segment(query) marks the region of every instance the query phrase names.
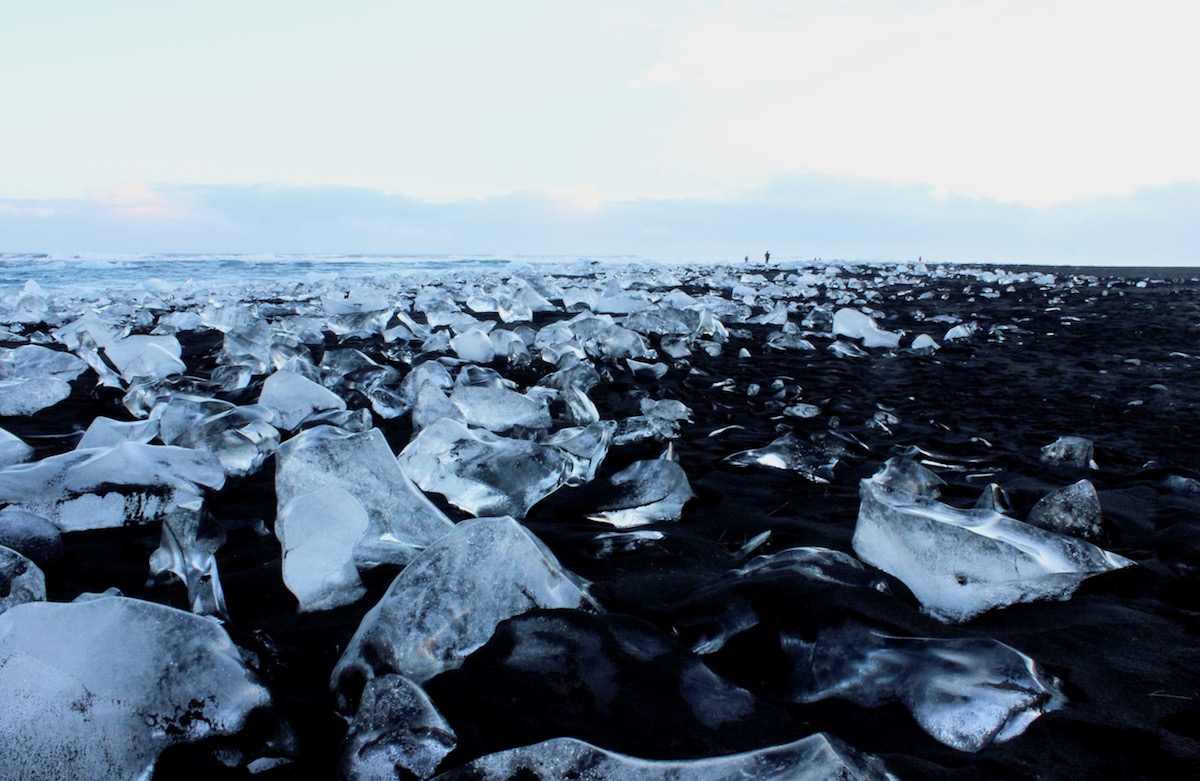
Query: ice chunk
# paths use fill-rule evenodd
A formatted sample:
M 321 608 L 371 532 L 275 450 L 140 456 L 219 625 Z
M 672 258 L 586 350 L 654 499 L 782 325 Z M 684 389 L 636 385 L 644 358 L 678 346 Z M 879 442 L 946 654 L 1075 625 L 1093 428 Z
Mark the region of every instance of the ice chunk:
M 370 681 L 364 688 L 358 710 L 349 728 L 341 757 L 341 772 L 345 778 L 357 781 L 388 781 L 407 777 L 405 771 L 421 779 L 431 777 L 445 757 L 457 744 L 457 738 L 452 729 L 423 690 L 402 675 L 384 675 Z
M 441 493 L 454 505 L 474 515 L 509 515 L 522 519 L 533 505 L 566 484 L 572 472 L 572 460 L 560 449 L 531 441 L 506 438 L 480 430 L 470 430 L 460 422 L 442 417 L 421 430 L 398 456 L 401 467 L 423 491 Z
M 63 532 L 115 527 L 161 521 L 181 511 L 181 507 L 199 501 L 204 489 L 218 489 L 224 485 L 225 473 L 214 457 L 207 453 L 184 448 L 133 443 L 123 443 L 112 448 L 77 450 L 0 470 L 0 499 L 45 517 Z
M 367 512 L 355 496 L 337 484 L 330 484 L 308 493 L 296 496 L 280 507 L 276 521 L 275 532 L 283 547 L 283 579 L 288 588 L 298 598 L 300 611 L 316 611 L 351 603 L 362 597 L 365 591 L 355 563 L 355 550 L 371 524 Z
M 45 378 L 24 378 L 0 379 L 0 417 L 27 416 L 57 404 L 70 396 L 71 390 L 70 384 L 58 378 L 49 377 Z
M 1031 509 L 1026 519 L 1028 523 L 1050 531 L 1092 539 L 1097 538 L 1102 530 L 1102 510 L 1096 490 L 1090 481 L 1084 479 L 1044 496 Z
M 67 383 L 73 380 L 89 368 L 85 362 L 73 354 L 36 345 L 24 345 L 16 348 L 0 348 L 0 378 L 9 379 L 17 378 L 36 379 L 53 378 Z
M 4 429 L 0 428 L 0 468 L 2 468 L 27 461 L 33 456 L 34 450 L 20 438 Z
M 552 423 L 549 411 L 545 402 L 503 387 L 468 385 L 455 388 L 448 399 L 460 412 L 463 419 L 468 425 L 480 427 L 496 433 L 506 433 L 515 428 L 528 429 L 549 429 Z
M 474 363 L 489 363 L 495 359 L 496 351 L 488 334 L 478 329 L 472 329 L 453 337 L 450 341 L 450 347 L 459 358 Z
M 597 421 L 586 426 L 561 429 L 545 439 L 544 444 L 560 449 L 568 460 L 568 471 L 566 485 L 574 487 L 590 482 L 594 479 L 597 471 L 605 458 L 614 438 L 616 423 L 612 421 Z
M 941 348 L 940 346 L 933 338 L 926 334 L 920 334 L 913 339 L 910 349 L 923 354 L 930 354 Z
M 860 339 L 865 347 L 875 347 L 893 349 L 899 346 L 900 334 L 879 329 L 874 320 L 869 316 L 857 310 L 846 308 L 841 308 L 834 314 L 833 323 L 833 335 L 838 336 L 846 336 L 852 339 Z
M 838 357 L 853 358 L 859 358 L 870 357 L 868 353 L 854 343 L 839 339 L 831 344 L 828 349 Z
M 1003 488 L 995 483 L 989 483 L 983 490 L 973 507 L 997 512 L 1003 514 L 1011 514 L 1012 504 Z
M 562 393 L 562 397 L 566 410 L 566 420 L 574 425 L 587 425 L 600 421 L 600 413 L 586 392 L 574 386 L 568 386 Z
M 281 438 L 279 432 L 266 421 L 274 416 L 271 410 L 257 405 L 237 407 L 213 400 L 177 395 L 166 407 L 160 420 L 160 437 L 170 444 L 208 451 L 215 456 L 230 476 L 243 476 L 256 472 L 279 445 Z M 210 410 L 217 410 L 212 414 L 205 414 Z
M 340 487 L 356 499 L 366 511 L 369 522 L 367 533 L 360 539 L 355 552 L 355 560 L 361 567 L 384 563 L 406 563 L 422 548 L 448 531 L 453 524 L 415 486 L 399 467 L 381 431 L 374 429 L 357 434 L 328 426 L 318 426 L 297 435 L 283 444 L 277 452 L 276 493 L 280 513 L 296 498 L 328 486 Z
M 1093 444 L 1091 440 L 1076 436 L 1064 436 L 1059 438 L 1052 443 L 1041 448 L 1040 459 L 1043 463 L 1076 467 L 1089 467 L 1096 470 L 1097 466 L 1093 458 Z
M 112 447 L 123 442 L 147 443 L 159 435 L 159 421 L 155 419 L 125 422 L 100 416 L 93 419 L 77 445 L 76 449 Z
M 14 506 L 0 508 L 0 545 L 6 546 L 21 553 L 38 564 L 45 564 L 61 557 L 63 552 L 61 534 L 56 526 L 43 517 Z
M 342 712 L 348 712 L 357 694 L 355 688 L 378 676 L 398 673 L 420 683 L 446 670 L 458 667 L 465 657 L 488 640 L 501 621 L 535 608 L 574 608 L 595 606 L 576 580 L 564 570 L 549 550 L 531 533 L 511 518 L 481 518 L 464 521 L 429 547 L 398 575 L 378 604 L 367 613 L 334 670 L 332 681 Z
M 18 606 L 0 615 L 0 689 L 7 707 L 0 709 L 0 756 L 5 757 L 0 776 L 31 781 L 73 778 L 150 779 L 160 753 L 170 745 L 206 741 L 219 748 L 222 739 L 243 731 L 251 712 L 270 706 L 269 694 L 249 672 L 225 630 L 213 621 L 160 605 L 121 597 L 105 597 L 67 604 L 38 602 Z M 222 751 L 227 763 L 238 758 L 234 751 Z
M 46 599 L 45 577 L 39 567 L 22 553 L 0 544 L 0 614 L 17 605 Z
M 597 508 L 600 512 L 587 516 L 592 520 L 603 522 L 619 528 L 634 527 L 662 521 L 678 521 L 684 504 L 694 496 L 685 472 L 674 458 L 673 452 L 669 447 L 659 459 L 638 461 L 609 478 L 608 482 L 619 494 L 617 498 Z
M 674 781 L 678 779 L 693 781 L 896 781 L 878 759 L 858 753 L 834 738 L 818 733 L 791 743 L 739 754 L 689 760 L 647 760 L 616 753 L 573 738 L 556 738 L 532 745 L 481 757 L 460 768 L 438 776 L 434 781 L 506 781 L 519 778 L 528 781 L 555 781 L 568 778 L 585 778 L 589 781 Z
M 170 573 L 178 577 L 187 587 L 190 610 L 201 615 L 228 616 L 217 568 L 216 553 L 226 540 L 225 529 L 204 511 L 200 499 L 180 505 L 177 511 L 163 521 L 160 546 L 150 557 L 150 570 L 153 576 L 163 576 Z
M 979 329 L 974 322 L 956 325 L 949 329 L 943 337 L 944 341 L 952 341 L 969 338 Z
M 103 348 L 104 353 L 117 369 L 126 382 L 162 380 L 185 371 L 186 366 L 181 359 L 182 347 L 174 335 L 132 335 L 119 340 L 114 340 Z
M 830 483 L 834 477 L 833 470 L 838 462 L 838 457 L 829 453 L 817 446 L 798 437 L 791 431 L 764 447 L 738 452 L 726 457 L 723 462 L 736 466 L 747 466 L 754 465 L 794 471 L 815 483 Z
M 812 643 L 785 634 L 782 644 L 794 663 L 792 696 L 799 702 L 813 702 L 832 697 L 847 699 L 870 708 L 894 701 L 903 702 L 924 730 L 941 743 L 962 751 L 977 751 L 994 742 L 1002 742 L 1021 734 L 1040 714 L 1062 707 L 1064 699 L 1054 683 L 1031 658 L 1004 644 L 988 638 L 931 639 L 890 636 L 852 622 L 821 631 Z
M 321 412 L 346 409 L 346 403 L 341 397 L 314 381 L 288 370 L 278 370 L 267 378 L 263 383 L 258 403 L 274 412 L 273 424 L 281 430 L 294 431 L 307 419 Z
M 860 508 L 852 546 L 861 559 L 902 580 L 919 600 L 923 610 L 942 621 L 964 621 L 989 609 L 1037 599 L 1068 599 L 1082 580 L 1094 575 L 1129 566 L 1134 562 L 1082 541 L 1048 532 L 989 510 L 953 508 L 928 497 L 888 488 L 895 459 L 890 459 L 882 471 L 860 483 Z

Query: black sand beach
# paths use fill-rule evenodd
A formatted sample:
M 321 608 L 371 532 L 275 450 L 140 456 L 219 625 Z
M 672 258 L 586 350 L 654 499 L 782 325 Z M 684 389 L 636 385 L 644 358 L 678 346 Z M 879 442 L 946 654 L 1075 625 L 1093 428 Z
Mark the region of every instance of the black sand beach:
M 535 506 L 524 521 L 569 570 L 587 580 L 604 612 L 542 611 L 510 620 L 462 666 L 424 684 L 459 738 L 442 771 L 488 753 L 560 736 L 574 736 L 615 751 L 648 758 L 685 759 L 748 751 L 822 731 L 877 757 L 900 779 L 1135 779 L 1200 777 L 1200 481 L 1200 390 L 1200 272 L 1052 269 L 1058 282 L 997 285 L 953 273 L 890 286 L 873 270 L 848 267 L 843 276 L 862 279 L 844 305 L 872 309 L 881 329 L 933 335 L 942 348 L 930 354 L 868 348 L 866 357 L 840 357 L 814 336 L 815 350 L 772 350 L 764 346 L 776 325 L 725 323 L 733 331 L 720 356 L 695 350 L 654 380 L 617 366 L 590 394 L 603 420 L 637 416 L 642 398 L 680 400 L 694 412 L 673 447 L 695 493 L 679 521 L 651 525 L 664 536 L 636 549 L 603 552 L 596 536 L 613 529 L 585 518 L 598 506 L 595 487 L 563 488 Z M 1043 496 L 1086 477 L 1095 486 L 1104 513 L 1100 546 L 1137 564 L 1086 580 L 1069 600 L 1012 605 L 956 625 L 925 615 L 902 582 L 883 574 L 893 592 L 816 584 L 786 572 L 747 583 L 720 579 L 745 561 L 737 552 L 758 534 L 771 532 L 754 555 L 810 545 L 851 553 L 861 481 L 901 454 L 924 460 L 945 482 L 943 501 L 969 508 L 989 482 L 1003 486 L 1019 519 Z M 780 636 L 810 637 L 850 620 L 902 637 L 990 637 L 1029 655 L 1060 683 L 1067 703 L 1033 721 L 1021 735 L 972 753 L 939 744 L 897 702 L 870 708 L 837 699 L 797 705 L 784 697 L 792 671 Z M 233 640 L 253 655 L 255 669 L 296 738 L 297 761 L 257 773 L 258 779 L 333 778 L 347 725 L 334 711 L 328 676 L 366 611 L 377 602 L 398 570 L 385 567 L 364 574 L 368 595 L 350 606 L 303 614 L 282 581 L 279 542 L 270 533 L 276 510 L 274 460 L 252 476 L 231 479 L 205 503 L 228 537 L 216 556 Z M 43 566 L 50 602 L 116 587 L 125 595 L 188 609 L 187 591 L 178 581 L 147 582 L 147 559 L 161 540 L 157 525 L 65 534 L 63 558 Z M 119 391 L 98 387 L 90 371 L 73 382 L 71 398 L 31 416 L 0 418 L 0 426 L 35 447 L 35 459 L 70 450 L 95 416 L 129 419 Z M 840 454 L 828 482 L 814 482 L 788 470 L 726 464 L 727 455 L 768 444 L 786 432 Z M 722 723 L 698 715 L 681 692 L 698 664 L 753 695 L 751 705 Z M 154 778 L 253 776 L 223 766 L 202 746 L 172 747 L 161 758 Z M 400 351 L 378 339 L 337 340 L 329 333 L 324 344 L 309 345 L 317 362 L 324 350 L 350 346 L 405 375 L 421 357 L 419 341 Z M 223 338 L 214 330 L 179 333 L 189 376 L 211 376 Z M 1066 434 L 1092 440 L 1096 468 L 1049 465 L 1038 458 L 1042 447 Z M 712 624 L 731 611 L 755 616 L 753 624 L 712 655 L 688 651 Z M 664 443 L 651 440 L 611 448 L 598 476 L 602 479 L 638 460 L 659 457 Z M 673 649 L 648 661 L 629 652 L 619 639 L 643 631 Z M 409 441 L 413 426 L 408 415 L 375 421 L 397 454 Z M 526 389 L 553 368 L 536 360 L 527 367 L 492 366 Z M 936 315 L 978 325 L 972 337 L 948 342 Z M 796 323 L 820 303 L 829 314 L 841 304 L 819 298 L 790 301 Z M 255 402 L 263 377 L 257 375 L 247 389 L 217 396 L 242 405 Z M 821 409 L 811 418 L 786 417 L 781 410 L 800 399 Z M 597 699 L 592 675 L 606 667 L 610 700 Z M 533 671 L 512 661 L 537 651 L 546 665 Z M 430 497 L 455 521 L 468 516 L 435 495 Z M 537 313 L 534 328 L 574 313 Z M 782 279 L 788 271 L 758 267 L 747 271 Z

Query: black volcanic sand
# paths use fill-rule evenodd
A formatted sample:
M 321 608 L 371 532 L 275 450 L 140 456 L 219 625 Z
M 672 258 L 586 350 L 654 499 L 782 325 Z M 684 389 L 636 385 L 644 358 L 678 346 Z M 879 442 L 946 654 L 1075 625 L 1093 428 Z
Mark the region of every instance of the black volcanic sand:
M 570 569 L 592 582 L 603 616 L 549 610 L 511 620 L 461 668 L 431 680 L 426 687 L 459 736 L 459 746 L 442 769 L 482 754 L 561 735 L 576 736 L 617 751 L 658 758 L 699 757 L 752 749 L 824 731 L 882 759 L 900 779 L 1200 778 L 1200 494 L 1170 488 L 1168 476 L 1200 477 L 1200 282 L 1181 275 L 1136 286 L 1132 277 L 1101 277 L 1099 285 L 1045 288 L 1025 283 L 995 299 L 981 296 L 984 285 L 968 277 L 933 278 L 920 291 L 882 289 L 870 305 L 886 314 L 879 326 L 941 336 L 949 326 L 923 322 L 920 315 L 954 315 L 981 325 L 977 334 L 928 356 L 872 350 L 870 358 L 841 359 L 819 345 L 816 352 L 765 351 L 768 326 L 751 326 L 716 358 L 697 353 L 657 381 L 635 380 L 623 370 L 590 393 L 605 419 L 635 415 L 642 397 L 679 399 L 695 411 L 675 447 L 696 494 L 678 523 L 654 525 L 667 536 L 654 546 L 598 558 L 595 535 L 610 528 L 587 520 L 587 492 L 564 489 L 536 506 L 525 521 Z M 968 507 L 989 481 L 1008 490 L 1018 519 L 1044 494 L 1085 477 L 1095 483 L 1104 512 L 1105 548 L 1135 560 L 1138 566 L 1086 580 L 1070 601 L 1028 604 L 992 611 L 962 625 L 944 625 L 920 613 L 903 585 L 892 579 L 893 597 L 862 589 L 824 588 L 785 575 L 742 588 L 713 583 L 737 564 L 736 550 L 761 531 L 773 533 L 760 554 L 802 544 L 851 552 L 860 481 L 908 446 L 919 446 L 962 470 L 940 469 L 946 501 Z M 995 638 L 1029 655 L 1060 680 L 1069 704 L 1036 720 L 1021 736 L 973 754 L 947 748 L 924 733 L 899 704 L 870 709 L 835 700 L 798 707 L 775 698 L 790 670 L 777 641 L 780 630 L 809 634 L 849 618 L 906 636 Z M 349 607 L 303 615 L 281 581 L 279 542 L 254 527 L 275 518 L 272 460 L 258 475 L 232 481 L 207 506 L 230 534 L 217 559 L 237 643 L 256 654 L 259 673 L 297 737 L 300 761 L 257 778 L 330 778 L 346 726 L 333 712 L 328 675 L 365 611 L 377 601 L 396 571 L 368 573 L 369 596 Z M 65 558 L 45 568 L 51 601 L 116 586 L 125 594 L 186 608 L 186 591 L 177 583 L 147 583 L 147 558 L 160 539 L 157 526 L 67 535 Z M 0 425 L 34 445 L 38 457 L 70 449 L 95 415 L 129 419 L 117 393 L 93 387 L 89 372 L 68 401 L 28 418 L 0 419 Z M 730 453 L 765 445 L 786 431 L 819 440 L 834 424 L 848 450 L 826 486 L 788 472 L 722 464 Z M 727 610 L 754 610 L 761 622 L 707 658 L 686 651 L 705 622 Z M 1039 449 L 1064 434 L 1093 439 L 1097 470 L 1047 466 L 1039 461 Z M 165 754 L 154 778 L 239 777 L 186 748 Z M 823 415 L 805 421 L 782 417 L 770 384 L 779 378 L 802 387 L 804 400 L 822 407 Z M 190 373 L 206 375 L 215 364 L 219 333 L 181 334 Z M 701 677 L 733 691 L 697 707 L 681 698 L 681 683 Z M 658 443 L 612 448 L 601 475 L 662 451 Z M 397 453 L 412 434 L 407 417 L 378 423 Z M 350 341 L 373 358 L 406 371 L 376 343 Z M 498 367 L 524 386 L 549 369 Z M 530 643 L 552 649 L 542 669 L 529 670 Z M 630 650 L 641 643 L 661 648 L 650 664 Z M 253 403 L 261 377 L 231 401 Z M 881 410 L 900 419 L 883 429 L 871 422 Z M 929 301 L 894 300 L 927 289 L 936 295 Z M 762 394 L 747 397 L 749 383 L 761 384 Z M 742 426 L 712 437 L 708 433 L 731 424 Z M 464 516 L 434 497 L 454 519 Z M 731 391 L 712 387 L 732 378 Z

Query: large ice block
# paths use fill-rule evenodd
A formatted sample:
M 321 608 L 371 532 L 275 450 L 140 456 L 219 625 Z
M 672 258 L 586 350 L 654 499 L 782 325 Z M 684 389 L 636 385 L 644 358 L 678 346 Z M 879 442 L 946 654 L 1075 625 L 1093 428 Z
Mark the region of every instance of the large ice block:
M 282 546 L 282 574 L 285 585 L 298 598 L 300 611 L 316 611 L 352 603 L 366 594 L 355 563 L 355 548 L 370 526 L 367 511 L 357 499 L 341 486 L 331 484 L 294 497 L 278 510 L 274 531 Z
M 964 621 L 989 609 L 1036 600 L 1069 598 L 1083 579 L 1132 565 L 1132 561 L 1077 539 L 1055 534 L 984 508 L 961 509 L 888 485 L 900 459 L 889 459 L 883 470 L 860 483 L 860 507 L 852 547 L 861 559 L 900 579 L 909 587 L 926 612 L 943 621 Z
M 280 514 L 297 497 L 331 486 L 339 487 L 355 498 L 366 510 L 369 526 L 355 548 L 355 561 L 360 567 L 384 563 L 406 564 L 420 550 L 450 530 L 452 523 L 416 487 L 400 468 L 381 431 L 374 429 L 357 434 L 328 426 L 317 426 L 301 433 L 281 445 L 277 453 L 276 492 Z
M 370 681 L 364 688 L 358 710 L 349 728 L 341 756 L 341 771 L 344 777 L 356 781 L 397 781 L 411 774 L 422 780 L 432 776 L 445 757 L 457 745 L 457 738 L 453 730 L 423 690 L 413 682 L 400 675 L 391 674 L 378 677 Z
M 428 547 L 398 575 L 378 604 L 367 613 L 332 673 L 332 682 L 342 712 L 349 712 L 361 686 L 377 676 L 398 673 L 420 684 L 443 671 L 458 667 L 466 656 L 487 641 L 501 621 L 535 608 L 574 608 L 594 605 L 577 580 L 567 573 L 544 545 L 512 518 L 478 518 L 460 522 L 452 531 Z
M 460 411 L 467 425 L 483 428 L 496 433 L 505 433 L 517 428 L 528 429 L 549 429 L 552 423 L 548 408 L 545 401 L 502 387 L 471 385 L 455 387 L 448 400 Z
M 161 521 L 181 511 L 181 506 L 199 501 L 205 489 L 218 489 L 224 485 L 225 472 L 213 456 L 206 452 L 183 448 L 126 442 L 113 447 L 73 451 L 0 470 L 0 500 L 43 516 L 64 532 L 115 527 Z
M 768 781 L 896 781 L 877 758 L 859 753 L 821 732 L 791 743 L 739 754 L 691 760 L 647 760 L 616 753 L 573 738 L 556 738 L 532 745 L 485 756 L 437 777 L 434 781 L 556 781 L 574 777 L 591 781 Z
M 274 412 L 273 423 L 277 428 L 288 431 L 296 430 L 307 418 L 322 412 L 346 409 L 346 403 L 341 397 L 319 384 L 292 371 L 278 370 L 263 382 L 258 404 Z
M 206 740 L 219 749 L 221 739 L 243 731 L 251 712 L 270 706 L 269 693 L 252 676 L 225 630 L 213 621 L 161 605 L 120 597 L 105 597 L 68 604 L 38 602 L 20 605 L 0 615 L 0 694 L 6 704 L 0 713 L 0 779 L 28 781 L 71 779 L 149 779 L 161 752 L 170 745 Z M 238 757 L 234 751 L 220 751 L 223 760 L 240 764 L 253 757 Z
M 0 417 L 23 416 L 31 415 L 59 403 L 70 396 L 71 390 L 69 383 L 53 377 L 41 378 L 18 378 L 0 379 Z
M 1005 741 L 1019 735 L 1041 714 L 1061 707 L 1065 700 L 1055 684 L 1032 659 L 1010 647 L 990 638 L 922 638 L 894 637 L 852 622 L 821 631 L 813 643 L 785 635 L 782 645 L 794 663 L 791 694 L 798 702 L 813 702 L 832 697 L 843 698 L 871 708 L 895 701 L 903 703 L 924 730 L 941 743 L 963 751 L 977 751 L 992 743 Z
M 522 519 L 534 504 L 566 484 L 572 472 L 572 459 L 561 449 L 531 441 L 506 438 L 481 430 L 470 430 L 462 423 L 442 417 L 421 430 L 398 456 L 401 467 L 423 491 L 441 493 L 454 505 L 474 515 L 509 515 Z

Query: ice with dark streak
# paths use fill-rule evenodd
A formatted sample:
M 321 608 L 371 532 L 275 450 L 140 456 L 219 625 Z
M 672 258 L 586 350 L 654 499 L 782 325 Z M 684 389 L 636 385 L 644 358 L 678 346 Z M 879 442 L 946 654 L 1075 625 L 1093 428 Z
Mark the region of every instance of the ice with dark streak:
M 358 710 L 350 724 L 344 743 L 340 763 L 340 771 L 347 781 L 399 781 L 412 774 L 421 780 L 433 775 L 446 756 L 457 744 L 457 738 L 453 730 L 428 696 L 420 687 L 402 675 L 391 674 L 374 678 L 364 687 Z
M 794 663 L 791 696 L 798 702 L 809 703 L 835 697 L 873 708 L 894 701 L 904 703 L 923 730 L 942 743 L 962 751 L 976 752 L 994 742 L 1003 742 L 1019 735 L 1041 714 L 1061 707 L 1066 701 L 1056 684 L 1029 656 L 990 638 L 919 638 L 891 636 L 851 621 L 838 627 L 821 630 L 812 642 L 785 633 L 780 643 Z
M 617 492 L 617 496 L 598 508 L 596 513 L 589 515 L 589 519 L 609 524 L 618 528 L 630 528 L 658 522 L 679 520 L 685 503 L 695 496 L 685 472 L 678 462 L 672 448 L 668 447 L 659 459 L 638 461 L 608 478 L 608 485 Z
M 63 532 L 119 527 L 161 521 L 181 512 L 191 512 L 182 508 L 200 500 L 205 490 L 219 490 L 225 483 L 225 472 L 215 457 L 206 452 L 177 447 L 126 442 L 113 447 L 71 451 L 26 464 L 19 464 L 0 470 L 0 500 L 45 517 Z
M 0 544 L 0 614 L 18 605 L 46 599 L 45 577 L 40 568 L 31 560 L 20 552 Z
M 621 754 L 572 738 L 556 738 L 533 745 L 509 750 L 479 758 L 462 767 L 437 776 L 435 781 L 554 781 L 568 777 L 585 781 L 795 781 L 896 781 L 877 758 L 859 753 L 823 732 L 790 743 L 738 754 L 691 760 L 648 760 Z
M 298 499 L 327 487 L 338 487 L 354 498 L 366 512 L 368 527 L 354 547 L 354 559 L 359 567 L 369 567 L 384 563 L 405 564 L 420 550 L 452 529 L 452 523 L 413 483 L 398 464 L 381 431 L 374 429 L 357 433 L 323 425 L 304 431 L 281 445 L 277 453 L 275 482 L 278 514 L 290 519 L 311 514 L 313 509 L 290 505 Z M 311 526 L 311 519 L 298 525 Z M 291 535 L 289 545 L 298 544 Z
M 398 673 L 419 684 L 444 671 L 458 667 L 466 656 L 486 642 L 501 621 L 536 608 L 565 608 L 596 607 L 580 580 L 568 572 L 533 534 L 511 518 L 476 518 L 461 522 L 424 551 L 397 576 L 379 602 L 367 613 L 334 669 L 331 682 L 342 713 L 350 713 L 363 685 L 378 676 Z
M 248 669 L 225 630 L 213 621 L 162 605 L 114 596 L 69 603 L 35 602 L 17 606 L 0 615 L 0 696 L 6 704 L 0 711 L 0 780 L 51 781 L 68 778 L 149 779 L 162 751 L 170 745 L 220 739 L 243 731 L 251 712 L 270 707 L 269 693 Z M 254 758 L 229 749 L 216 755 L 226 763 L 243 764 Z M 253 750 L 270 753 L 268 744 Z
M 13 549 L 39 564 L 44 564 L 61 558 L 63 551 L 62 536 L 57 527 L 44 517 L 27 511 L 17 506 L 8 506 L 0 510 L 0 544 Z
M 891 458 L 877 474 L 860 482 L 860 507 L 852 544 L 860 559 L 904 581 L 920 603 L 924 611 L 944 622 L 965 621 L 985 611 L 1017 603 L 1048 599 L 1067 600 L 1085 578 L 1133 565 L 1132 561 L 1077 539 L 1056 534 L 983 508 L 961 509 L 939 502 L 933 494 L 934 479 L 915 480 L 913 474 L 925 469 L 907 459 Z M 925 493 L 913 493 L 912 487 L 926 485 Z
M 819 446 L 798 437 L 793 432 L 789 432 L 763 447 L 738 452 L 726 457 L 723 462 L 736 466 L 759 466 L 794 471 L 807 479 L 817 483 L 829 483 L 833 477 L 833 471 L 839 460 L 837 455 L 832 454 Z

